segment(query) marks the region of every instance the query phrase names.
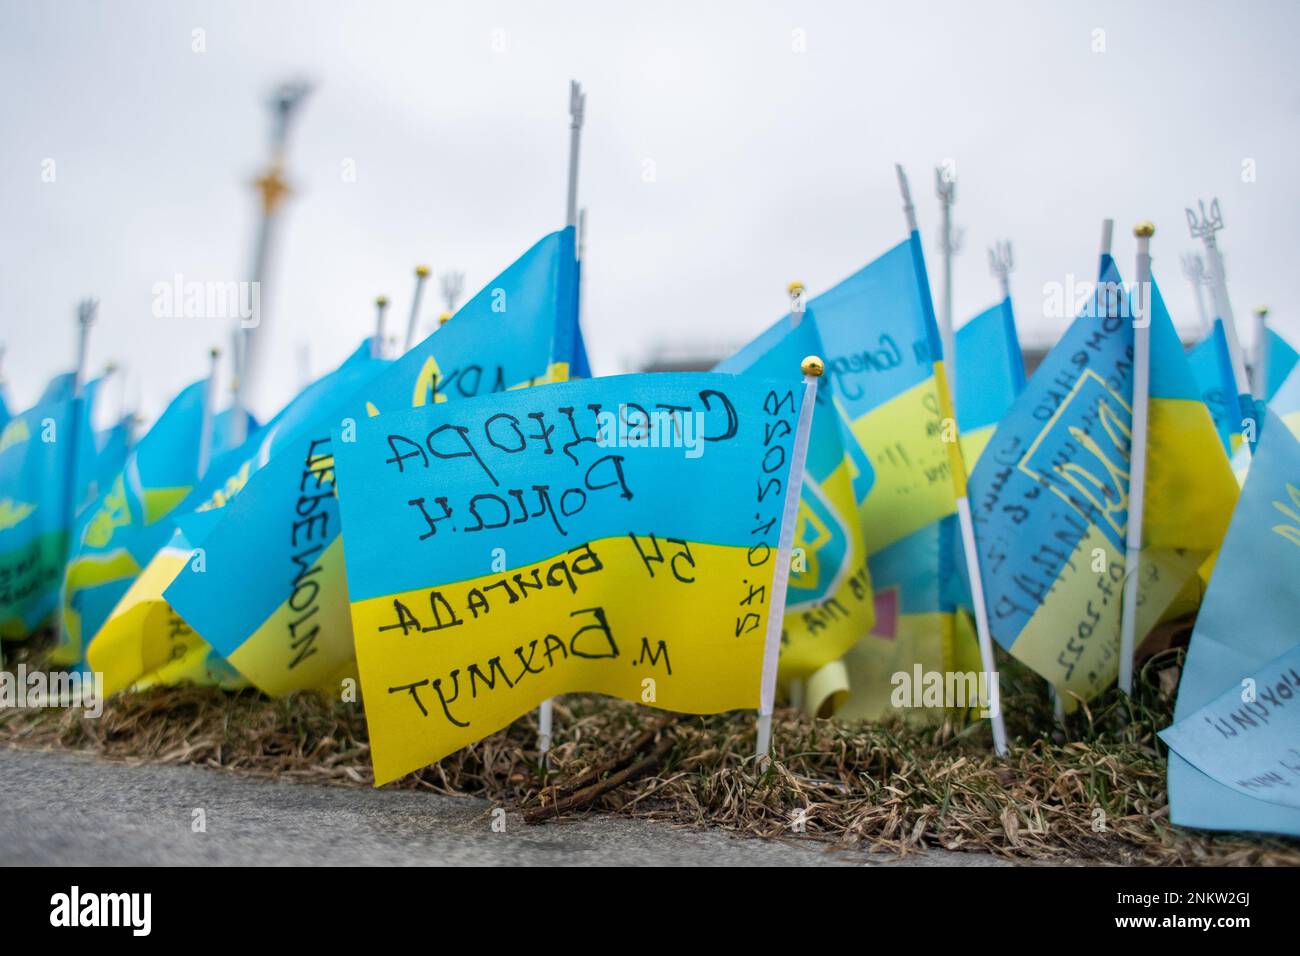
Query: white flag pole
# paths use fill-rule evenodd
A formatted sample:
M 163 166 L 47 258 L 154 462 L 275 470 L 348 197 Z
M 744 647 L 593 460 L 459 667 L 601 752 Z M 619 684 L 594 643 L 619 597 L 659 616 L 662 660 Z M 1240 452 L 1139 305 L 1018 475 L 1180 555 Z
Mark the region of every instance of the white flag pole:
M 217 387 L 217 379 L 220 350 L 214 346 L 209 353 L 209 375 L 205 386 L 200 431 L 196 476 L 201 479 L 207 471 L 211 456 Z
M 578 289 L 578 312 L 579 328 L 584 327 L 585 311 L 585 293 L 587 285 L 587 271 L 585 267 L 586 251 L 586 244 L 588 236 L 587 217 L 587 208 L 583 207 L 579 210 L 576 238 L 576 256 L 580 265 Z
M 248 408 L 250 396 L 258 370 L 260 328 L 266 291 L 263 287 L 275 235 L 279 209 L 290 191 L 284 172 L 286 144 L 292 121 L 311 88 L 306 82 L 284 83 L 274 91 L 270 103 L 273 117 L 270 148 L 271 158 L 265 172 L 254 183 L 259 195 L 261 215 L 255 240 L 250 282 L 255 291 L 257 307 L 251 322 L 240 321 L 234 330 L 232 357 L 235 369 L 231 444 L 238 445 L 246 438 L 244 411 Z
M 1125 569 L 1121 625 L 1118 685 L 1124 693 L 1131 695 L 1143 529 L 1150 379 L 1150 297 L 1151 274 L 1150 239 L 1155 230 L 1153 224 L 1144 221 L 1137 224 L 1133 232 L 1137 240 L 1137 286 L 1133 297 L 1134 357 L 1131 443 Z
M 387 296 L 380 295 L 375 298 L 376 314 L 375 331 L 371 343 L 371 356 L 375 358 L 382 358 L 385 352 L 384 339 L 386 314 L 388 303 Z
M 1246 456 L 1251 456 L 1251 444 L 1257 437 L 1257 426 L 1249 381 L 1239 343 L 1232 306 L 1228 295 L 1223 257 L 1217 245 L 1216 233 L 1224 227 L 1218 199 L 1214 198 L 1207 212 L 1203 199 L 1199 203 L 1199 219 L 1196 211 L 1187 208 L 1186 215 L 1192 239 L 1203 239 L 1207 268 L 1210 274 L 1211 296 L 1215 317 L 1222 321 L 1242 417 L 1241 426 L 1248 439 L 1241 444 Z
M 460 271 L 448 271 L 441 274 L 440 284 L 445 306 L 444 310 L 438 317 L 438 327 L 444 325 L 454 314 L 460 297 L 464 288 L 464 273 Z
M 415 343 L 415 338 L 418 328 L 418 314 L 424 285 L 430 273 L 429 267 L 419 264 L 415 269 L 416 283 L 406 330 L 403 353 L 409 351 Z
M 578 228 L 578 182 L 581 135 L 585 111 L 585 94 L 577 81 L 570 81 L 570 134 L 565 224 L 570 227 Z M 553 700 L 547 699 L 540 705 L 538 715 L 538 749 L 544 762 L 552 742 L 553 712 Z
M 954 166 L 942 165 L 935 169 L 936 194 L 940 201 L 941 211 L 940 245 L 943 270 L 939 319 L 941 340 L 948 374 L 950 391 L 955 397 L 957 374 L 955 348 L 955 335 L 953 315 L 953 288 L 952 259 L 954 254 L 960 251 L 961 237 L 959 232 L 954 232 L 951 216 L 951 209 L 955 201 L 956 174 Z
M 1267 367 L 1268 353 L 1267 320 L 1269 309 L 1265 306 L 1259 306 L 1254 310 L 1255 322 L 1255 342 L 1253 368 L 1254 374 L 1254 389 L 1253 394 L 1258 401 L 1263 402 L 1267 396 Z
M 1201 255 L 1193 252 L 1184 254 L 1182 258 L 1183 271 L 1193 288 L 1194 297 L 1202 335 L 1209 334 L 1212 330 L 1212 323 L 1207 311 L 1204 294 L 1207 277 L 1204 260 Z
M 82 419 L 90 417 L 83 411 L 89 331 L 95 320 L 98 304 L 93 298 L 79 302 L 77 313 L 78 333 L 77 358 L 73 382 L 73 413 L 66 438 L 70 442 L 68 458 L 68 472 L 65 478 L 65 490 L 64 511 L 68 534 L 65 550 L 65 564 L 74 547 L 73 537 L 77 507 L 80 436 Z M 59 601 L 57 615 L 57 630 L 61 640 L 66 637 L 64 609 L 66 605 L 66 573 L 59 590 Z
M 766 765 L 769 755 L 781 637 L 789 579 L 791 553 L 817 392 L 818 379 L 824 372 L 824 362 L 819 356 L 811 355 L 804 358 L 801 364 L 804 392 L 794 439 L 779 536 L 777 554 L 768 613 L 760 687 L 760 700 L 757 722 L 756 758 L 760 770 Z
M 988 708 L 996 755 L 1003 756 L 1008 752 L 1007 736 L 1000 705 L 1000 689 L 989 624 L 972 514 L 967 496 L 965 466 L 960 452 L 959 434 L 954 434 L 955 447 L 950 452 L 950 459 L 953 463 L 955 502 L 962 540 L 965 563 L 971 588 L 973 609 L 975 615 L 981 664 L 988 683 Z M 904 212 L 910 232 L 917 232 L 917 221 L 906 175 L 900 164 L 895 165 L 903 201 Z M 939 356 L 936 361 L 936 388 L 947 394 L 938 396 L 942 407 L 945 401 L 955 424 L 955 408 L 943 358 Z
M 1003 300 L 1009 300 L 1011 296 L 1009 281 L 1009 276 L 1014 267 L 1014 263 L 1011 242 L 1007 240 L 998 240 L 989 250 L 990 268 L 991 272 L 998 281 Z

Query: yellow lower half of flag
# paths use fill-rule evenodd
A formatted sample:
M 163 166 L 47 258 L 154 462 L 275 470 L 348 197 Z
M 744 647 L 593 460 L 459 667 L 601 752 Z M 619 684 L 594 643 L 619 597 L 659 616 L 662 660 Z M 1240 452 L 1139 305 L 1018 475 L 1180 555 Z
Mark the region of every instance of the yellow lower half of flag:
M 847 459 L 823 481 L 814 485 L 806 476 L 792 546 L 801 563 L 792 566 L 779 663 L 780 680 L 802 679 L 841 656 L 871 630 L 875 617 L 872 587 L 853 494 L 850 466 Z M 821 597 L 804 601 L 801 596 L 821 590 Z M 810 506 L 809 497 L 814 497 L 819 507 Z
M 188 552 L 166 549 L 158 553 L 124 595 L 87 648 L 86 656 L 89 669 L 103 674 L 105 695 L 127 689 L 146 676 L 188 653 L 194 633 L 175 613 L 162 597 L 163 592 L 185 565 L 190 556 Z
M 1068 713 L 1077 708 L 1079 699 L 1089 700 L 1115 683 L 1118 675 L 1121 617 L 1125 569 L 1124 554 L 1093 526 L 1074 551 L 1071 560 L 1012 645 L 1011 654 L 1056 686 Z M 1149 633 L 1179 595 L 1205 559 L 1206 553 L 1148 549 L 1140 556 L 1138 614 L 1135 630 L 1135 647 Z
M 70 666 L 80 661 L 83 649 L 82 617 L 72 600 L 78 591 L 136 576 L 142 569 L 126 549 L 117 549 L 105 554 L 75 557 L 68 565 L 64 581 L 63 622 L 58 641 L 50 652 L 50 662 L 59 666 Z
M 228 657 L 229 662 L 255 686 L 269 695 L 278 697 L 302 690 L 319 690 L 329 693 L 338 693 L 342 679 L 355 675 L 355 652 L 348 603 L 342 537 L 337 537 L 319 556 L 316 572 L 301 579 L 311 585 L 298 588 L 238 647 Z
M 1194 550 L 1208 554 L 1218 548 L 1226 532 L 1239 489 L 1206 405 L 1199 401 L 1153 398 L 1150 403 L 1150 415 L 1143 531 L 1143 548 Z
M 955 671 L 979 671 L 978 653 L 971 664 L 969 651 L 962 646 L 966 638 L 959 626 L 955 631 L 953 615 L 945 612 L 899 614 L 893 638 L 872 634 L 859 641 L 844 657 L 811 676 L 806 684 L 805 709 L 814 716 L 831 716 L 848 721 L 896 718 L 925 722 L 942 717 L 948 711 L 943 708 L 896 706 L 896 692 L 899 679 L 912 680 L 917 664 L 924 672 L 946 674 Z
M 864 562 L 830 596 L 814 605 L 786 614 L 784 621 L 778 673 L 781 680 L 806 678 L 817 670 L 841 657 L 870 631 L 875 619 L 869 570 Z
M 353 603 L 352 614 L 377 786 L 431 763 L 506 726 L 548 698 L 569 693 L 596 692 L 677 712 L 712 713 L 758 706 L 774 551 L 760 568 L 750 565 L 748 548 L 689 543 L 690 562 L 656 564 L 652 577 L 630 538 L 626 536 L 591 542 L 600 568 L 572 574 L 583 559 L 565 556 L 445 586 L 406 592 Z
M 934 379 L 930 377 L 856 419 L 849 428 L 873 467 L 876 482 L 859 508 L 867 549 L 871 554 L 955 511 L 956 494 L 950 452 L 942 439 L 944 426 Z

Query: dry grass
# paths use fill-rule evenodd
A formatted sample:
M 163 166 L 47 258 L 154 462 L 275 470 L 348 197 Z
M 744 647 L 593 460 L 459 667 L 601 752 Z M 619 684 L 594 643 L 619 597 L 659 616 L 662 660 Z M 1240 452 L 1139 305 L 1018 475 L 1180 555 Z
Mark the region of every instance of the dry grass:
M 853 726 L 781 712 L 774 728 L 773 763 L 761 773 L 754 766 L 752 714 L 670 718 L 659 735 L 672 735 L 671 751 L 653 773 L 596 797 L 590 810 L 769 836 L 790 836 L 801 814 L 809 838 L 907 853 L 929 846 L 982 851 L 1024 861 L 1174 864 L 1300 864 L 1300 841 L 1186 831 L 1169 825 L 1163 750 L 1154 733 L 1169 722 L 1169 692 L 1181 652 L 1170 650 L 1146 665 L 1133 700 L 1114 693 L 1073 717 L 1064 732 L 1056 726 L 1039 687 L 1010 661 L 1004 674 L 1006 709 L 1015 747 L 1007 760 L 991 756 L 988 730 L 983 724 L 919 727 L 893 722 Z M 372 783 L 365 719 L 360 705 L 328 702 L 308 694 L 274 702 L 252 691 L 235 694 L 200 688 L 176 688 L 115 697 L 98 720 L 84 720 L 76 710 L 0 711 L 0 743 L 17 747 L 79 750 L 130 762 L 185 763 L 280 779 L 359 786 Z M 537 766 L 531 717 L 391 786 L 482 796 L 525 811 L 559 796 L 568 780 L 593 780 L 661 715 L 609 698 L 574 696 L 556 702 L 556 743 L 546 776 Z

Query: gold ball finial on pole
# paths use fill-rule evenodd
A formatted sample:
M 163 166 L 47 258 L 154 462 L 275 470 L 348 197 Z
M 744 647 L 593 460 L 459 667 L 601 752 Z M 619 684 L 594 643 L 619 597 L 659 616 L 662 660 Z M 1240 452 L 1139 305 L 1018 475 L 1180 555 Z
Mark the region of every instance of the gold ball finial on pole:
M 805 285 L 801 282 L 796 280 L 788 284 L 788 294 L 792 297 L 800 296 L 805 290 Z
M 1258 318 L 1263 319 L 1267 318 L 1269 311 L 1269 306 L 1261 305 L 1255 308 L 1254 313 Z
M 824 374 L 824 363 L 821 357 L 814 355 L 809 355 L 802 360 L 801 365 L 801 370 L 805 376 L 820 377 Z
M 387 306 L 388 302 L 387 296 L 380 295 L 375 298 L 375 303 L 378 307 L 383 308 Z
M 444 311 L 439 315 L 438 320 L 439 326 L 445 325 L 449 321 L 452 316 L 452 313 L 448 311 Z
M 1136 224 L 1133 231 L 1135 237 L 1142 238 L 1149 238 L 1153 236 L 1155 231 L 1155 225 L 1149 221 L 1143 220 Z
M 218 359 L 221 354 L 220 348 L 214 346 L 210 348 L 209 353 L 210 358 L 214 360 Z
M 430 273 L 429 267 L 425 265 L 417 265 L 415 269 L 415 273 L 417 277 L 422 279 L 428 277 Z

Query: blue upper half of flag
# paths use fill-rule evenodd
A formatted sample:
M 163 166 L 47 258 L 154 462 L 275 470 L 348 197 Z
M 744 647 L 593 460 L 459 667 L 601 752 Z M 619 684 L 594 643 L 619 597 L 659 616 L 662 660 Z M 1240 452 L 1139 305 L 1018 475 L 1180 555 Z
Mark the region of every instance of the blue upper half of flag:
M 543 386 L 385 415 L 358 423 L 354 442 L 334 435 L 334 461 L 339 483 L 350 601 L 355 602 L 442 582 L 449 583 L 490 573 L 498 553 L 511 568 L 537 562 L 597 540 L 637 535 L 749 548 L 759 528 L 779 529 L 797 417 L 804 390 L 798 371 L 779 380 L 712 373 L 667 373 L 617 376 Z M 734 507 L 741 497 L 755 500 L 754 509 Z
M 1240 430 L 1236 386 L 1222 322 L 1215 320 L 1209 334 L 1187 353 L 1188 364 L 1195 379 L 1200 397 L 1209 411 L 1225 451 L 1231 454 L 1231 436 Z
M 1265 363 L 1265 400 L 1271 400 L 1296 366 L 1300 355 L 1290 343 L 1271 328 L 1266 328 Z
M 927 379 L 933 372 L 933 363 L 942 356 L 918 234 L 913 232 L 908 239 L 809 303 L 826 349 L 826 384 L 853 420 Z
M 574 230 L 569 227 L 544 237 L 467 302 L 451 319 L 396 362 L 365 397 L 380 413 L 522 386 L 544 378 L 552 364 L 565 363 L 571 374 L 576 365 L 588 371 L 578 320 L 578 268 L 574 253 Z
M 294 405 L 292 412 L 264 427 L 257 470 L 206 537 L 207 569 L 202 573 L 186 568 L 166 591 L 168 602 L 221 653 L 232 652 L 289 598 L 302 552 L 283 525 L 287 515 L 291 524 L 309 485 L 321 471 L 320 462 L 333 453 L 331 433 L 345 424 L 416 407 L 432 410 L 450 401 L 512 389 L 546 379 L 553 365 L 565 363 L 571 372 L 580 350 L 577 314 L 577 265 L 574 255 L 574 229 L 568 228 L 544 237 L 478 293 L 445 324 L 382 371 L 364 364 L 371 361 L 365 345 L 339 370 L 348 376 L 314 384 Z M 340 528 L 331 471 L 324 496 L 313 501 L 313 528 L 321 531 L 313 555 L 334 541 Z M 232 603 L 227 596 L 238 593 L 241 600 Z
M 1010 299 L 1006 298 L 965 323 L 955 334 L 956 362 L 956 406 L 960 431 L 973 430 L 996 424 L 1010 407 L 1025 386 L 1025 371 Z

